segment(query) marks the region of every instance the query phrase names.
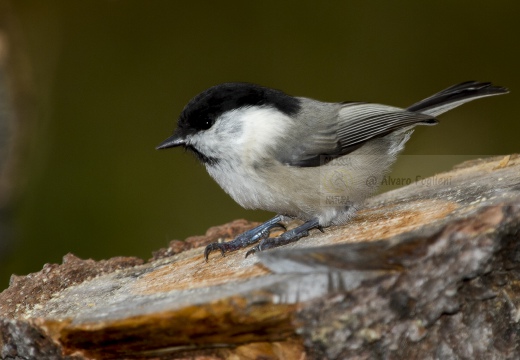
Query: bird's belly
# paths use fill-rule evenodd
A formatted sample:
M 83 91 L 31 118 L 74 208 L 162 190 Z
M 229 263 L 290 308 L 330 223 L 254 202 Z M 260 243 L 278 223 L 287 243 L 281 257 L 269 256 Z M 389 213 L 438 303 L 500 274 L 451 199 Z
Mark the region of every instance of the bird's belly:
M 328 226 L 332 224 L 342 224 L 350 219 L 358 206 L 366 196 L 366 191 L 358 188 L 344 168 L 335 166 L 329 166 L 301 168 L 278 164 L 263 168 L 242 166 L 238 169 L 225 164 L 220 164 L 216 166 L 208 166 L 208 172 L 227 193 L 239 204 L 245 208 L 252 209 L 260 209 L 297 218 L 305 221 L 318 217 L 322 226 Z

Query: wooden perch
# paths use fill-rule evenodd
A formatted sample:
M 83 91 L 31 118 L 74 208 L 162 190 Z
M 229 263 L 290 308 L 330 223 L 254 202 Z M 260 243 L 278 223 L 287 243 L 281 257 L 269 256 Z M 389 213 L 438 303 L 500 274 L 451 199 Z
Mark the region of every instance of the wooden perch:
M 385 358 L 392 359 L 465 358 L 469 359 L 520 358 L 520 155 L 467 162 L 448 172 L 372 198 L 352 222 L 345 226 L 329 229 L 323 234 L 318 231 L 290 246 L 244 258 L 245 250 L 222 257 L 212 254 L 208 263 L 203 260 L 203 246 L 220 238 L 227 240 L 255 224 L 239 221 L 208 230 L 206 236 L 192 237 L 185 242 L 173 241 L 168 249 L 159 250 L 147 264 L 135 258 L 118 258 L 97 262 L 66 255 L 62 265 L 47 265 L 38 273 L 13 278 L 9 288 L 0 294 L 0 354 L 3 359 L 221 359 L 306 359 Z

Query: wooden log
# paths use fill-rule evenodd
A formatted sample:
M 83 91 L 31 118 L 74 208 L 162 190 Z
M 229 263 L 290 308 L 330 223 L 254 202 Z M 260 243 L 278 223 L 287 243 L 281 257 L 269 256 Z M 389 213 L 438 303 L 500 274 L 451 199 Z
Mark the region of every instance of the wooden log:
M 507 156 L 467 162 L 445 173 L 372 198 L 350 224 L 319 232 L 288 246 L 244 258 L 245 250 L 222 257 L 212 254 L 208 263 L 203 260 L 203 246 L 220 238 L 227 240 L 255 224 L 241 220 L 209 230 L 205 236 L 191 237 L 185 242 L 174 241 L 146 263 L 134 258 L 118 258 L 97 262 L 67 255 L 61 265 L 47 265 L 38 273 L 13 278 L 9 288 L 0 294 L 0 354 L 2 358 L 39 359 L 221 359 L 332 359 L 520 358 L 520 155 Z

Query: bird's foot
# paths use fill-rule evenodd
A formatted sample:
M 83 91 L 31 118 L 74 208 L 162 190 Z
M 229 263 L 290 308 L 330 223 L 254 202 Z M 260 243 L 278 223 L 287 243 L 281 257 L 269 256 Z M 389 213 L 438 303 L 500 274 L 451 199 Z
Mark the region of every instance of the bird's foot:
M 230 242 L 212 243 L 205 248 L 204 253 L 205 260 L 208 261 L 209 254 L 214 251 L 219 250 L 222 256 L 225 256 L 225 253 L 237 250 L 260 241 L 260 240 L 268 238 L 271 229 L 279 227 L 285 229 L 284 225 L 280 223 L 282 216 L 277 216 L 254 228 L 243 233 Z
M 256 246 L 247 251 L 246 258 L 250 255 L 254 254 L 258 252 L 281 246 L 297 241 L 300 239 L 309 235 L 309 230 L 316 228 L 323 232 L 323 228 L 319 224 L 318 219 L 314 219 L 302 224 L 302 225 L 284 233 L 278 237 L 272 238 L 265 238 Z

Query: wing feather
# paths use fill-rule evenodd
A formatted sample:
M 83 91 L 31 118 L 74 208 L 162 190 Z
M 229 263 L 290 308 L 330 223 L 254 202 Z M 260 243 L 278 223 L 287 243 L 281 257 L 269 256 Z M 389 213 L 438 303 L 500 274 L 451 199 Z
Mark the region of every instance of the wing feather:
M 305 167 L 313 167 L 322 165 L 334 158 L 347 154 L 355 150 L 371 139 L 386 135 L 399 129 L 419 124 L 433 124 L 437 122 L 435 118 L 429 115 L 417 113 L 394 107 L 384 105 L 364 103 L 345 103 L 337 111 L 335 121 L 333 116 L 330 121 L 317 122 L 312 119 L 302 119 L 302 125 L 310 127 L 304 136 L 299 135 L 300 143 L 295 147 L 280 152 L 279 160 L 286 165 Z
M 415 125 L 420 123 L 427 124 L 436 124 L 435 118 L 431 116 L 407 111 L 399 108 L 376 104 L 358 104 L 347 104 L 339 111 L 339 127 L 337 133 L 338 138 L 342 148 L 348 148 L 376 137 L 383 136 L 399 129 Z

